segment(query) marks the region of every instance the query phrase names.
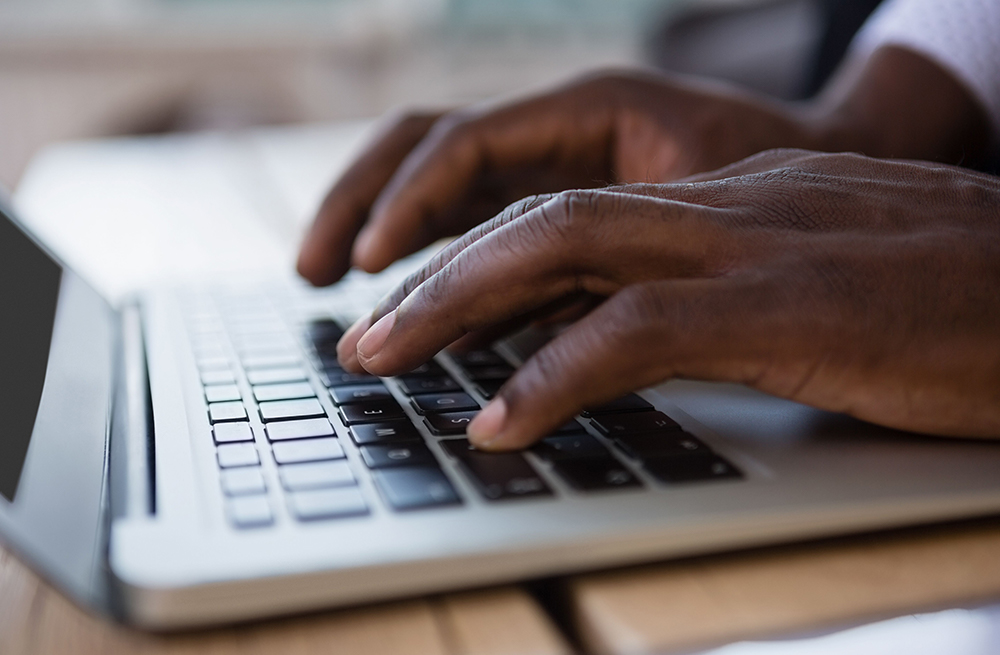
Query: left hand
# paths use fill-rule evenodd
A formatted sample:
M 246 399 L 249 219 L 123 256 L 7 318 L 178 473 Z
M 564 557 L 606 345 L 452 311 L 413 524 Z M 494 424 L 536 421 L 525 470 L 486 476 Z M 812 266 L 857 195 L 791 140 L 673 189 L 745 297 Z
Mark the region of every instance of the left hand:
M 952 167 L 793 151 L 770 151 L 684 183 L 617 187 L 525 199 L 453 243 L 409 279 L 345 335 L 338 347 L 343 365 L 389 376 L 410 370 L 464 335 L 523 317 L 583 291 L 608 298 L 528 359 L 468 428 L 475 445 L 492 450 L 523 447 L 552 431 L 582 409 L 674 377 L 737 382 L 783 397 L 897 428 L 946 435 L 1000 437 L 1000 179 Z

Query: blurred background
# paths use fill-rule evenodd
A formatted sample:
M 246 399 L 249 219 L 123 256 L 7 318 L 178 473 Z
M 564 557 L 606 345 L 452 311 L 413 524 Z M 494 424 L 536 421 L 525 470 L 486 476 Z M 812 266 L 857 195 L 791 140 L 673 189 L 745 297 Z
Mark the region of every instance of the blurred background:
M 373 117 L 399 106 L 446 106 L 547 84 L 597 67 L 642 65 L 733 80 L 778 97 L 799 98 L 814 90 L 833 1 L 813 0 L 0 0 L 0 182 L 14 188 L 32 154 L 50 142 L 70 139 Z

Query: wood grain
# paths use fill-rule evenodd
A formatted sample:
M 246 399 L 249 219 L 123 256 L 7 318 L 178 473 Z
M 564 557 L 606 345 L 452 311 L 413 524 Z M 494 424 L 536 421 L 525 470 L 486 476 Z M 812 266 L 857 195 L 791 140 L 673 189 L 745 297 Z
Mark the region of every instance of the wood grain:
M 81 610 L 4 550 L 0 549 L 0 652 L 4 655 L 113 655 L 117 654 L 154 655 L 312 655 L 321 653 L 387 655 L 566 655 L 567 644 L 532 597 L 519 587 L 509 587 L 335 611 L 211 630 L 167 635 L 151 634 L 116 625 Z
M 752 551 L 576 577 L 567 582 L 569 604 L 581 641 L 594 653 L 621 655 L 686 650 L 744 639 L 778 636 L 801 631 L 848 626 L 859 622 L 929 610 L 979 603 L 1000 597 L 1000 521 L 985 522 Z

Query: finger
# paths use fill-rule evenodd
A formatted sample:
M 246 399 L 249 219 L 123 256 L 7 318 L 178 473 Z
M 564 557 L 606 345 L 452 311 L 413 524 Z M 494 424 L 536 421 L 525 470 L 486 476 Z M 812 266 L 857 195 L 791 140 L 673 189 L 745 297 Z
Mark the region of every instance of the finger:
M 372 204 L 405 157 L 426 134 L 441 113 L 409 114 L 389 121 L 372 143 L 343 174 L 326 196 L 301 247 L 297 264 L 298 273 L 315 285 L 331 284 L 341 277 L 350 266 L 350 252 L 356 235 L 367 218 Z
M 537 165 L 545 169 L 581 171 L 574 186 L 590 186 L 602 167 L 606 168 L 607 140 L 613 123 L 612 110 L 601 111 L 580 91 L 551 94 L 505 105 L 455 112 L 442 118 L 414 151 L 406 158 L 377 200 L 370 220 L 360 235 L 354 250 L 354 260 L 364 269 L 373 272 L 381 270 L 397 259 L 447 234 L 464 231 L 472 225 L 450 210 L 487 172 L 496 173 Z M 538 187 L 535 192 L 553 190 Z
M 370 316 L 363 317 L 348 329 L 337 344 L 338 361 L 346 370 L 360 373 L 363 369 L 357 358 L 357 345 L 360 339 L 372 325 L 399 305 L 402 300 L 427 279 L 440 271 L 460 253 L 480 239 L 552 198 L 552 194 L 529 197 L 509 206 L 496 218 L 474 228 L 444 248 L 419 270 L 412 274 L 378 303 Z
M 717 210 L 654 199 L 596 192 L 566 192 L 486 235 L 455 256 L 445 266 L 428 277 L 367 332 L 357 344 L 358 358 L 366 370 L 379 375 L 394 375 L 411 369 L 465 334 L 510 320 L 574 293 L 585 292 L 607 296 L 623 286 L 642 280 L 716 274 L 737 245 L 733 237 L 705 216 Z
M 469 426 L 470 440 L 478 447 L 492 451 L 522 448 L 547 435 L 587 407 L 609 401 L 624 394 L 676 377 L 750 383 L 760 378 L 774 358 L 775 345 L 788 330 L 789 317 L 776 309 L 773 281 L 746 276 L 709 279 L 661 281 L 627 287 L 559 335 L 530 357 Z

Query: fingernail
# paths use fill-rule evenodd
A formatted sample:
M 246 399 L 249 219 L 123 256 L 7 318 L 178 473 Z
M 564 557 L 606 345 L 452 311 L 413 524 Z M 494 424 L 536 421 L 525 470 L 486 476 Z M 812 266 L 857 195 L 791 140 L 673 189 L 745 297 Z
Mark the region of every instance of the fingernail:
M 468 426 L 467 431 L 470 441 L 476 446 L 486 446 L 496 439 L 503 427 L 507 416 L 507 408 L 506 403 L 502 397 L 498 397 L 482 409 Z
M 366 314 L 353 323 L 337 343 L 337 354 L 340 364 L 346 368 L 360 368 L 360 364 L 357 363 L 357 343 L 371 325 L 371 316 Z
M 357 350 L 359 357 L 363 358 L 367 360 L 375 356 L 384 344 L 395 322 L 396 315 L 396 311 L 392 311 L 377 321 L 364 335 L 358 343 Z

